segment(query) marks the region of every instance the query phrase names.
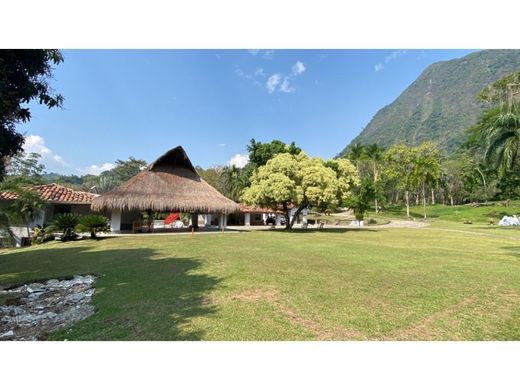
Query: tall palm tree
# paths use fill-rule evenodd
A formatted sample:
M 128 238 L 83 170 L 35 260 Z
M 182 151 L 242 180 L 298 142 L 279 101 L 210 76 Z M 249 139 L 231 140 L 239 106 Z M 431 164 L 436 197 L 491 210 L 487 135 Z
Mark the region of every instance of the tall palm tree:
M 359 143 L 355 143 L 357 144 L 353 144 L 350 148 L 350 152 L 348 153 L 348 157 L 351 161 L 355 163 L 358 170 L 358 172 L 360 167 L 359 165 L 360 161 L 364 159 L 365 157 L 365 146 Z
M 494 163 L 499 170 L 504 173 L 513 167 L 518 160 L 520 145 L 520 109 L 513 107 L 506 112 L 499 113 L 486 132 L 486 145 L 485 158 L 487 162 Z
M 378 145 L 374 143 L 366 146 L 364 152 L 365 156 L 372 162 L 373 176 L 374 190 L 374 194 L 375 212 L 378 213 L 378 201 L 377 196 L 378 198 L 377 184 L 379 177 L 379 173 L 378 164 L 383 160 L 384 149 Z

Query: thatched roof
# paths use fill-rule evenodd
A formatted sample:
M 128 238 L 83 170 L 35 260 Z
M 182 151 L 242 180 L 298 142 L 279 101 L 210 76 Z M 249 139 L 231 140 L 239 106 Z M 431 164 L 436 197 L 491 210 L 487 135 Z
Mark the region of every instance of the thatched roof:
M 110 209 L 131 210 L 175 211 L 205 213 L 231 213 L 237 211 L 239 207 L 236 203 L 221 194 L 199 176 L 182 147 L 178 146 L 161 156 L 144 170 L 115 189 L 94 199 L 91 206 L 93 211 L 112 210 Z

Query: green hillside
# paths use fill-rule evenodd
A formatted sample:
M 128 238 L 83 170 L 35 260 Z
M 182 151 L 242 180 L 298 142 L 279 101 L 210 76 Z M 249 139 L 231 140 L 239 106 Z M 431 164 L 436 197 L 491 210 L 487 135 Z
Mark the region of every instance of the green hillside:
M 510 73 L 520 70 L 520 50 L 485 50 L 470 54 L 461 58 L 432 64 L 392 103 L 379 111 L 364 129 L 351 143 L 376 143 L 386 147 L 401 141 L 416 145 L 427 140 L 432 140 L 438 143 L 443 150 L 451 152 L 463 142 L 465 129 L 473 124 L 484 106 L 476 100 L 476 96 L 483 87 Z M 339 153 L 344 155 L 348 146 Z

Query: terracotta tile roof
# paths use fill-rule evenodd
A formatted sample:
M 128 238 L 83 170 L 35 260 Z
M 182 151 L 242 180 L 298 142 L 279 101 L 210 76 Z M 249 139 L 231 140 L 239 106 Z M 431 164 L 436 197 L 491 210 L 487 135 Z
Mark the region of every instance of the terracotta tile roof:
M 90 192 L 77 191 L 67 187 L 53 183 L 51 184 L 41 185 L 29 187 L 38 192 L 44 201 L 54 203 L 91 203 L 94 198 L 98 196 L 97 194 L 89 193 Z M 0 200 L 12 200 L 16 199 L 16 194 L 9 191 L 0 192 Z

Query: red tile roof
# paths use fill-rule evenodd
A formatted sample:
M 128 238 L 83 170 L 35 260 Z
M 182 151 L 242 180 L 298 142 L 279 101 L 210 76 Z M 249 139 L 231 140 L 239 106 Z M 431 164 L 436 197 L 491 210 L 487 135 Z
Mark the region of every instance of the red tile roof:
M 52 203 L 83 203 L 90 204 L 94 198 L 98 196 L 97 194 L 89 193 L 90 192 L 77 191 L 67 187 L 53 183 L 50 184 L 29 187 L 38 192 L 44 201 Z M 0 200 L 12 200 L 16 199 L 16 193 L 8 191 L 0 192 Z

